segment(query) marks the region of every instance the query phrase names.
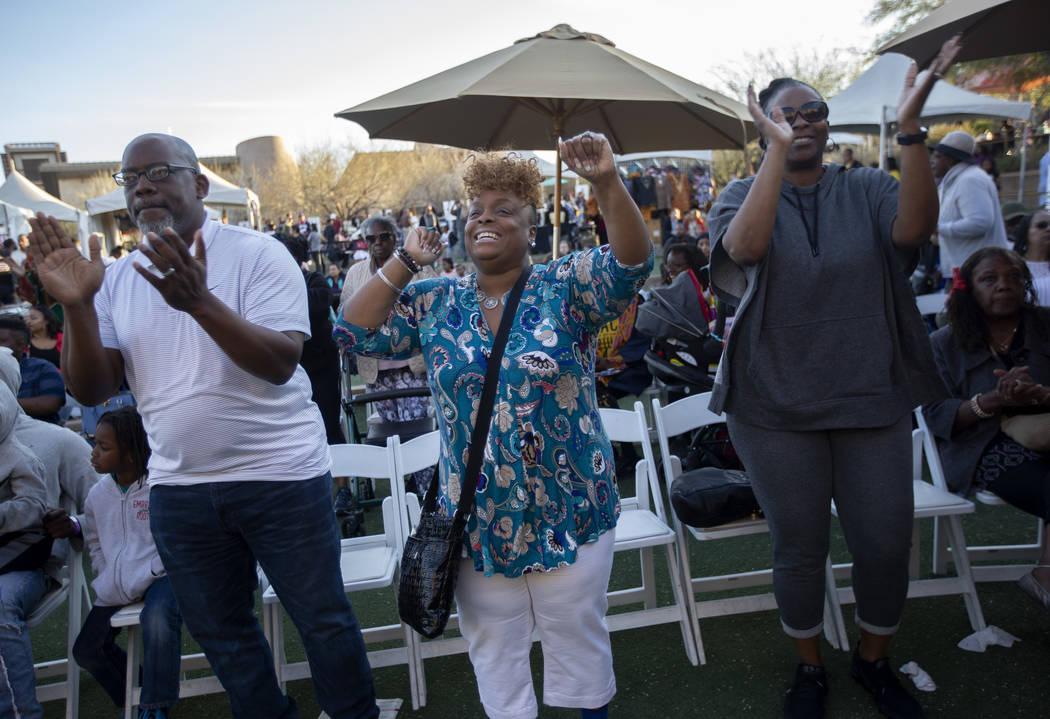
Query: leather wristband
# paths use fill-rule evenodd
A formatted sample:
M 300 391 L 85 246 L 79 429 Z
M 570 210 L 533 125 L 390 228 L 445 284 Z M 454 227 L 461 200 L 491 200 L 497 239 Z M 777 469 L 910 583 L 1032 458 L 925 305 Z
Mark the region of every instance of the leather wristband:
M 413 275 L 421 271 L 421 267 L 417 261 L 402 248 L 397 248 L 395 251 L 395 255 Z
M 919 133 L 909 134 L 898 133 L 896 140 L 898 145 L 905 146 L 915 144 L 922 143 L 927 139 L 928 135 L 927 127 L 920 127 Z

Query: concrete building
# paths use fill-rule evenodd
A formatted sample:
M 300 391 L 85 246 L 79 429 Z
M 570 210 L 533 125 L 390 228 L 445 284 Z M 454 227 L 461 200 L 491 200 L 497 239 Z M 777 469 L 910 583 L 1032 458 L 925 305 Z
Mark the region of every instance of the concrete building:
M 61 150 L 59 143 L 55 142 L 25 142 L 23 143 L 8 143 L 3 146 L 4 152 L 0 154 L 0 159 L 5 177 L 9 176 L 12 170 L 17 171 L 42 189 L 58 196 L 45 186 L 40 170 L 42 165 L 54 162 L 65 163 L 67 154 Z

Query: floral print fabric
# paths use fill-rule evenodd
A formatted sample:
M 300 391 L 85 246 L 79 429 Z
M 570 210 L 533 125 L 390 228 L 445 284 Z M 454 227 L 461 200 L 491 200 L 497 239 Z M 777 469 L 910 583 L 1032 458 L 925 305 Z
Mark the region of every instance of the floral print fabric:
M 478 571 L 514 577 L 533 571 L 549 571 L 575 562 L 578 545 L 590 543 L 615 526 L 620 509 L 612 449 L 599 418 L 594 375 L 595 338 L 601 326 L 622 314 L 653 268 L 653 255 L 636 267 L 621 265 L 605 245 L 534 267 L 513 320 L 502 363 L 489 434 L 476 491 L 475 509 L 468 521 L 464 541 Z M 451 515 L 457 506 L 475 417 L 494 336 L 479 308 L 473 274 L 460 279 L 436 278 L 412 283 L 405 288 L 383 326 L 370 330 L 349 325 L 341 318 L 334 332 L 337 341 L 355 353 L 400 359 L 422 350 L 443 438 L 438 509 Z

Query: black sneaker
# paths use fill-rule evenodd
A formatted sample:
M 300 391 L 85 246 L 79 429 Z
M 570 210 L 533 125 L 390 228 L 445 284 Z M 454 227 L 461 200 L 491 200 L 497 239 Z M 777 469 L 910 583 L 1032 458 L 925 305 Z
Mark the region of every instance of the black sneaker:
M 793 686 L 788 690 L 784 704 L 784 713 L 785 719 L 824 719 L 824 704 L 828 691 L 828 686 L 826 672 L 824 667 L 805 664 L 800 663 L 797 667 Z
M 350 514 L 353 509 L 353 496 L 349 487 L 338 487 L 334 503 L 334 510 L 337 515 L 342 516 Z
M 852 656 L 851 669 L 851 676 L 873 695 L 878 709 L 883 715 L 892 719 L 923 719 L 924 713 L 916 699 L 904 688 L 890 664 L 889 658 L 883 658 L 871 663 L 860 658 L 859 649 L 855 649 Z

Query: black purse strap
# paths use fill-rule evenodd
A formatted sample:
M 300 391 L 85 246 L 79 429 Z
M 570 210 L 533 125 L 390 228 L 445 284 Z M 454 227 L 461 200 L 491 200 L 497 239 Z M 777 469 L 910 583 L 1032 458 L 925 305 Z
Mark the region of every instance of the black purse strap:
M 499 371 L 513 319 L 527 280 L 533 268 L 529 266 L 523 270 L 507 298 L 497 333 L 488 359 L 485 379 L 471 438 L 466 468 L 461 480 L 460 500 L 454 516 L 458 523 L 464 523 L 467 515 L 473 507 L 478 476 L 486 445 L 498 382 Z M 432 512 L 436 509 L 436 497 L 439 480 L 436 472 L 424 500 L 423 511 Z

